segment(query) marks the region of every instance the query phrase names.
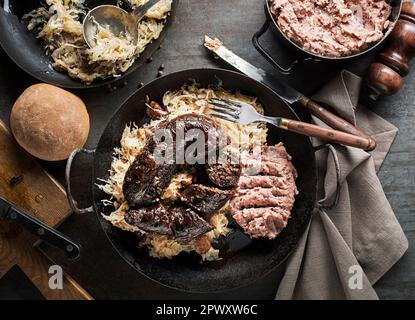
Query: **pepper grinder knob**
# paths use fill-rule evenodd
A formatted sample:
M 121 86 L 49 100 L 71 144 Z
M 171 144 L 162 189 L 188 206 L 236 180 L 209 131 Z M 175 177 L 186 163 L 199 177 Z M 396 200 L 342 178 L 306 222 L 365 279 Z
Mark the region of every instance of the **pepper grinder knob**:
M 404 2 L 402 8 L 401 14 L 393 30 L 390 35 L 385 48 L 376 58 L 374 63 L 369 67 L 366 78 L 369 87 L 374 90 L 377 95 L 389 96 L 395 94 L 401 89 L 403 81 L 402 77 L 406 76 L 409 72 L 409 63 L 411 59 L 415 57 L 415 2 Z

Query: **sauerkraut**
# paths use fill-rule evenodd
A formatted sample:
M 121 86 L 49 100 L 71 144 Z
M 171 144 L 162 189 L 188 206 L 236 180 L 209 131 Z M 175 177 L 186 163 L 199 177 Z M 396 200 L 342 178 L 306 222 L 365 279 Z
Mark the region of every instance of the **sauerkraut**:
M 143 148 L 150 137 L 161 121 L 172 119 L 180 115 L 191 113 L 204 114 L 209 116 L 211 106 L 208 101 L 212 98 L 221 98 L 248 102 L 254 106 L 258 112 L 263 113 L 263 108 L 254 98 L 238 93 L 232 93 L 220 88 L 202 88 L 195 82 L 183 85 L 178 91 L 169 91 L 164 94 L 163 101 L 164 107 L 167 111 L 167 115 L 161 120 L 154 120 L 140 128 L 133 124 L 128 124 L 123 133 L 119 147 L 115 148 L 108 179 L 98 181 L 97 186 L 111 197 L 110 201 L 104 200 L 104 205 L 109 204 L 114 206 L 115 210 L 109 215 L 103 217 L 114 226 L 130 232 L 137 232 L 146 236 L 140 245 L 148 247 L 150 256 L 157 258 L 171 258 L 182 252 L 197 251 L 197 239 L 183 245 L 162 235 L 152 234 L 147 234 L 136 227 L 129 225 L 124 219 L 129 209 L 122 190 L 125 175 L 129 167 Z M 217 123 L 232 142 L 234 147 L 238 145 L 266 144 L 267 134 L 267 127 L 263 124 L 255 123 L 244 126 L 215 118 L 211 118 Z M 232 231 L 228 226 L 228 220 L 226 216 L 228 209 L 228 204 L 213 214 L 209 222 L 215 229 L 205 234 L 211 242 L 218 237 L 226 235 Z M 191 176 L 187 174 L 179 174 L 173 178 L 170 185 L 164 193 L 163 198 L 169 197 L 174 198 L 182 187 L 192 183 Z M 210 261 L 219 259 L 219 251 L 212 247 L 206 252 L 201 255 L 202 259 Z
M 97 45 L 93 48 L 88 47 L 83 37 L 82 22 L 87 10 L 84 4 L 84 0 L 46 0 L 47 8 L 41 7 L 23 16 L 28 22 L 28 30 L 39 30 L 38 37 L 44 41 L 46 53 L 51 55 L 53 68 L 59 71 L 66 72 L 70 77 L 79 79 L 87 84 L 97 79 L 104 79 L 110 77 L 117 77 L 129 69 L 136 59 L 150 42 L 159 37 L 164 26 L 163 21 L 167 16 L 171 9 L 172 0 L 162 0 L 152 8 L 140 22 L 138 26 L 138 39 L 137 44 L 132 43 L 131 37 L 127 32 L 118 36 L 113 35 L 107 26 L 97 25 L 97 34 L 96 39 Z M 135 8 L 148 1 L 146 0 L 126 0 Z

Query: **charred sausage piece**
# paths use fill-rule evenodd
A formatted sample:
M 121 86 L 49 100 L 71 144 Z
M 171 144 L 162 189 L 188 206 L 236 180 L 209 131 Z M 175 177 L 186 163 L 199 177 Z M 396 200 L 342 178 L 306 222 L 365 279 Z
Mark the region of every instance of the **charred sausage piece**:
M 157 202 L 163 192 L 168 186 L 172 177 L 176 174 L 179 168 L 174 164 L 158 164 L 154 157 L 148 149 L 144 149 L 137 157 L 126 173 L 123 186 L 123 193 L 130 207 L 134 207 L 144 205 L 148 205 Z
M 241 168 L 239 164 L 234 164 L 230 162 L 225 163 L 209 164 L 206 165 L 206 171 L 210 180 L 216 185 L 223 188 L 230 188 L 235 187 L 238 183 L 241 173 Z
M 129 224 L 137 227 L 146 232 L 159 234 L 164 235 L 171 236 L 173 235 L 171 225 L 172 227 L 172 217 L 165 207 L 160 205 L 156 205 L 148 207 L 144 207 L 137 210 L 130 210 L 125 217 L 125 221 Z
M 180 195 L 181 200 L 187 205 L 191 207 L 197 211 L 204 216 L 208 216 L 214 212 L 222 207 L 229 199 L 232 196 L 233 192 L 229 190 L 223 190 L 198 184 L 192 185 L 186 188 Z
M 137 227 L 146 232 L 162 235 L 166 235 L 169 239 L 174 240 L 180 243 L 187 243 L 200 236 L 212 230 L 214 228 L 190 209 L 181 207 L 177 207 L 170 209 L 160 204 L 152 206 L 141 208 L 137 210 L 130 210 L 125 217 L 125 221 L 130 224 Z
M 203 219 L 190 208 L 179 207 L 175 207 L 172 211 L 172 215 L 176 217 L 174 227 L 173 226 L 174 240 L 180 243 L 188 243 L 194 239 L 214 229 L 210 224 Z M 176 222 L 180 221 L 180 223 Z
M 216 124 L 213 120 L 203 115 L 197 114 L 191 114 L 187 114 L 181 115 L 175 118 L 168 122 L 164 125 L 166 129 L 172 130 L 173 133 L 176 133 L 178 128 L 184 129 L 185 133 L 186 132 L 191 129 L 200 129 L 206 135 L 210 133 L 218 135 L 220 130 Z
M 160 146 L 154 139 L 150 139 L 147 145 L 137 157 L 126 173 L 123 186 L 123 193 L 130 207 L 140 206 L 153 204 L 159 200 L 165 189 L 169 186 L 171 178 L 182 169 L 182 166 L 175 161 L 173 163 L 161 164 L 156 161 L 154 154 L 155 149 Z M 166 152 L 172 152 L 172 160 L 174 160 L 175 150 L 180 143 L 184 143 L 184 138 L 176 139 L 176 133 L 182 129 L 184 136 L 190 129 L 199 129 L 204 135 L 205 149 L 206 147 L 205 157 L 209 150 L 213 150 L 217 155 L 217 148 L 208 146 L 208 141 L 217 144 L 222 133 L 212 120 L 202 115 L 192 114 L 187 114 L 165 122 L 158 128 L 170 130 L 173 140 L 173 148 L 169 148 L 167 144 L 163 143 L 166 148 Z M 184 151 L 187 145 L 183 145 Z
M 177 146 L 181 146 L 185 148 L 193 141 L 180 141 L 176 139 L 179 132 L 184 133 L 185 137 L 189 131 L 194 129 L 199 130 L 204 135 L 205 149 L 205 156 L 204 163 L 207 163 L 207 159 L 208 155 L 216 156 L 219 152 L 222 147 L 223 142 L 226 142 L 226 140 L 222 141 L 220 139 L 225 137 L 220 129 L 213 120 L 205 116 L 196 114 L 186 114 L 177 117 L 164 125 L 165 128 L 171 131 L 174 137 L 175 143 Z

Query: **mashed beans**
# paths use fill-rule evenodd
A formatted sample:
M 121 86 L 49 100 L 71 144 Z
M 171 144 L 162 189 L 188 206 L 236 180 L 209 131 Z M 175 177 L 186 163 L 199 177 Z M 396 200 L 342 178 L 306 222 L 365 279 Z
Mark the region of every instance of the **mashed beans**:
M 390 23 L 389 18 L 391 11 L 391 6 L 384 0 L 270 0 L 270 7 L 281 30 L 293 41 L 303 47 L 306 51 L 323 56 L 339 57 L 354 54 L 381 40 Z

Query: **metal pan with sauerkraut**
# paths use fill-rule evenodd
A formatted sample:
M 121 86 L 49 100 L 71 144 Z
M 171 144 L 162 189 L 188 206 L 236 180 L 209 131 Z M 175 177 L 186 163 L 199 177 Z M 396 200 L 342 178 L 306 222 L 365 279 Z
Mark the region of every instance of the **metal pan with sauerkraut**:
M 76 213 L 95 212 L 106 236 L 120 255 L 138 272 L 168 286 L 194 292 L 211 292 L 235 288 L 259 279 L 281 263 L 295 247 L 307 225 L 316 202 L 316 179 L 314 151 L 308 138 L 256 123 L 244 126 L 212 117 L 213 106 L 209 103 L 213 97 L 248 102 L 261 113 L 272 116 L 296 117 L 292 110 L 267 87 L 241 74 L 219 69 L 191 69 L 160 77 L 139 90 L 120 107 L 106 127 L 94 151 L 78 150 L 73 153 L 67 164 L 68 199 Z M 79 209 L 71 194 L 70 182 L 71 168 L 77 153 L 86 153 L 93 157 L 92 193 L 93 207 Z M 188 152 L 176 153 L 170 150 L 181 151 L 183 145 Z M 156 160 L 165 157 L 166 162 Z M 196 143 L 200 138 L 204 143 Z
M 145 18 L 138 23 L 138 40 L 136 44 L 132 42 L 128 32 L 115 36 L 106 25 L 97 25 L 97 31 L 95 37 L 96 46 L 89 48 L 84 39 L 82 29 L 82 21 L 89 9 L 85 0 L 45 0 L 43 5 L 29 12 L 23 16 L 23 20 L 27 22 L 28 31 L 35 31 L 38 37 L 42 42 L 45 51 L 51 60 L 51 66 L 56 70 L 68 74 L 71 78 L 79 80 L 86 84 L 102 79 L 117 78 L 123 75 L 133 64 L 151 42 L 159 38 L 165 26 L 166 21 L 172 9 L 173 0 L 162 0 L 147 12 Z M 147 0 L 126 0 L 121 3 L 131 9 L 141 6 Z
M 211 98 L 223 98 L 248 102 L 260 112 L 265 112 L 255 98 L 238 93 L 232 93 L 222 88 L 202 87 L 194 82 L 184 85 L 178 90 L 165 92 L 162 102 L 147 101 L 147 114 L 150 121 L 142 126 L 127 124 L 119 145 L 115 148 L 109 178 L 98 182 L 98 187 L 112 197 L 103 200 L 103 204 L 114 207 L 114 211 L 103 217 L 114 226 L 137 235 L 137 247 L 147 248 L 151 257 L 160 258 L 172 258 L 183 252 L 194 252 L 209 261 L 221 259 L 223 255 L 220 241 L 224 242 L 237 228 L 250 239 L 275 239 L 288 223 L 297 193 L 296 181 L 297 173 L 283 144 L 267 145 L 267 129 L 265 125 L 257 123 L 243 126 L 210 116 L 213 106 L 209 102 Z M 166 161 L 171 154 L 170 162 Z

